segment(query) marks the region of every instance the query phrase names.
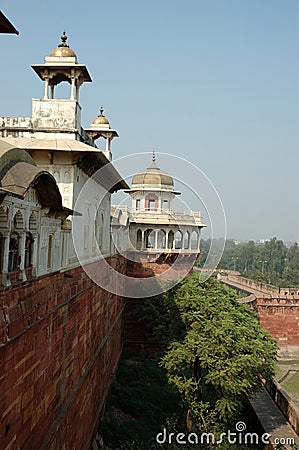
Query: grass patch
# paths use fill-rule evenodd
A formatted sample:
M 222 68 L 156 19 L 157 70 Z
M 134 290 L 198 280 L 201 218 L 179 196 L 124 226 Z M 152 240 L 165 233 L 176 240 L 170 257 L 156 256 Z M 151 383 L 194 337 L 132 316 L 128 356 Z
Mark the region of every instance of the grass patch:
M 277 362 L 276 369 L 276 378 L 283 388 L 291 398 L 297 405 L 299 408 L 299 359 L 295 360 L 281 360 Z
M 287 377 L 281 384 L 284 389 L 292 399 L 297 405 L 299 408 L 299 372 L 291 372 Z
M 284 383 L 283 381 L 283 386 L 291 395 L 294 394 L 298 396 L 299 390 L 299 373 L 297 372 L 296 371 L 293 375 L 292 372 L 288 377 Z
M 180 395 L 168 384 L 164 370 L 159 367 L 157 361 L 139 356 L 124 355 L 120 361 L 116 379 L 113 385 L 107 404 L 106 411 L 99 430 L 107 447 L 111 449 L 131 449 L 148 450 L 157 448 L 155 442 L 156 436 L 163 426 L 168 426 L 171 421 L 174 425 L 179 419 L 180 423 L 185 423 L 185 413 L 181 405 Z
M 280 365 L 294 365 L 298 364 L 299 366 L 299 362 L 298 358 L 297 360 L 279 360 L 278 358 L 277 364 Z

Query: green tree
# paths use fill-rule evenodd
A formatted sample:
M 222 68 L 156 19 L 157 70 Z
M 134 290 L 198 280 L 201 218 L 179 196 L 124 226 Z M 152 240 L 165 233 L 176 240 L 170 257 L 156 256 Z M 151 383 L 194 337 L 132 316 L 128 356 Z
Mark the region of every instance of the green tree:
M 283 281 L 283 286 L 298 286 L 299 284 L 299 247 L 297 243 L 297 242 L 289 248 L 287 252 L 286 257 L 284 260 Z
M 236 302 L 236 293 L 226 288 L 214 279 L 210 279 L 203 284 L 199 284 L 197 274 L 183 280 L 178 287 L 169 293 L 164 307 L 160 298 L 159 307 L 159 320 L 158 335 L 163 334 L 163 321 L 165 325 L 164 332 L 164 342 L 168 347 L 161 361 L 161 365 L 166 369 L 170 383 L 176 386 L 181 393 L 187 407 L 191 411 L 195 424 L 200 430 L 210 431 L 230 422 L 240 416 L 240 412 L 249 396 L 261 386 L 263 379 L 271 379 L 274 375 L 277 345 L 266 330 L 262 330 L 254 313 L 245 306 Z M 182 323 L 182 327 L 176 339 L 169 321 L 169 315 L 174 316 L 173 311 L 177 312 Z M 176 320 L 176 326 L 180 323 Z

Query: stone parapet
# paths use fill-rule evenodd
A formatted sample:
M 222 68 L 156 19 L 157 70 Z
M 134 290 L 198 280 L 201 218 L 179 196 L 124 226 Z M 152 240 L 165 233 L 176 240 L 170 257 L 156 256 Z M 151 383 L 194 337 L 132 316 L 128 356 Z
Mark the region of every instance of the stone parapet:
M 299 437 L 299 410 L 298 408 L 291 398 L 282 387 L 278 382 L 267 382 L 266 387 L 272 398 L 279 407 L 282 412 Z

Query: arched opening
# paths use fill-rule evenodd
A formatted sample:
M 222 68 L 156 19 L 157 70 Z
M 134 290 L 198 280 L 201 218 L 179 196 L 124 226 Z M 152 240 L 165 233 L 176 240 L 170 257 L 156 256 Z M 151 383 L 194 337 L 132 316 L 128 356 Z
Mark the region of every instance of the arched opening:
M 20 211 L 18 210 L 13 219 L 13 228 L 10 234 L 9 241 L 9 249 L 8 268 L 8 272 L 12 272 L 17 271 L 19 266 L 21 262 L 20 239 L 20 233 L 24 231 L 24 224 L 23 217 Z
M 142 248 L 142 232 L 139 228 L 139 230 L 137 230 L 136 241 L 136 248 L 137 250 L 141 250 Z
M 195 231 L 193 231 L 191 235 L 191 249 L 196 250 L 198 247 L 198 240 L 199 236 L 197 232 Z
M 32 263 L 33 247 L 34 240 L 32 235 L 29 231 L 27 234 L 26 232 L 25 249 L 25 260 L 24 267 L 25 269 L 31 267 Z
M 145 232 L 145 247 L 148 248 L 154 248 L 155 242 L 155 234 L 153 229 L 147 229 Z
M 172 249 L 173 248 L 174 238 L 174 234 L 173 230 L 170 230 L 168 234 L 168 249 Z
M 37 260 L 37 248 L 34 247 L 37 246 L 39 226 L 38 225 L 38 214 L 36 211 L 32 211 L 29 218 L 29 231 L 30 232 L 26 233 L 24 263 L 24 268 L 26 269 L 30 267 L 36 266 Z M 35 257 L 34 255 L 35 252 Z
M 182 241 L 183 236 L 181 231 L 179 230 L 175 233 L 174 237 L 175 245 L 175 249 L 182 249 Z
M 139 199 L 136 199 L 135 205 L 135 209 L 138 210 L 142 209 L 141 208 L 141 199 L 137 198 Z
M 165 249 L 166 243 L 166 235 L 165 231 L 160 229 L 157 233 L 157 248 L 160 249 Z
M 17 270 L 18 269 L 19 261 L 19 234 L 16 232 L 11 232 L 10 234 L 9 249 L 8 268 L 8 272 L 13 272 Z
M 146 198 L 145 199 L 145 209 L 148 211 L 156 211 L 158 208 L 158 197 L 154 194 L 148 194 Z
M 184 234 L 184 244 L 183 248 L 185 249 L 189 249 L 190 235 L 190 234 L 187 230 Z
M 70 85 L 71 84 L 62 82 L 54 86 L 53 87 L 53 98 L 58 99 L 69 99 L 70 97 Z M 50 92 L 50 97 L 52 98 L 52 96 Z M 51 85 L 50 87 L 50 91 L 51 91 Z

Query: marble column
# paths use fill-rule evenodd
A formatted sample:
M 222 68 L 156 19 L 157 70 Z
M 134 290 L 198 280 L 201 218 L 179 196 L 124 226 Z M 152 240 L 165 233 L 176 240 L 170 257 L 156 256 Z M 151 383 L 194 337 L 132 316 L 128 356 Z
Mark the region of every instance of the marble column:
M 47 75 L 45 78 L 44 93 L 44 100 L 48 99 L 48 94 L 49 80 Z
M 2 239 L 4 240 L 3 245 L 3 255 L 1 273 L 2 271 L 2 285 L 6 286 L 10 286 L 11 284 L 8 270 L 9 256 L 9 255 L 10 234 L 8 230 L 7 232 L 2 232 Z
M 71 85 L 70 100 L 74 100 L 75 98 L 75 75 L 73 70 L 72 69 L 71 78 Z
M 155 243 L 154 247 L 156 251 L 158 248 L 158 236 L 159 230 L 155 230 Z
M 19 240 L 19 254 L 21 259 L 19 267 L 20 272 L 19 277 L 20 280 L 22 281 L 26 281 L 25 262 L 25 253 L 26 237 L 26 233 L 27 232 L 23 231 Z
M 169 230 L 166 231 L 165 242 L 165 249 L 168 249 L 168 245 L 169 235 Z
M 33 241 L 32 244 L 32 250 L 31 259 L 32 271 L 32 275 L 33 277 L 37 275 L 37 264 L 38 248 L 39 234 L 37 233 L 32 234 Z

